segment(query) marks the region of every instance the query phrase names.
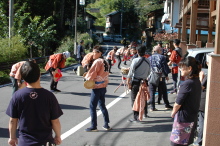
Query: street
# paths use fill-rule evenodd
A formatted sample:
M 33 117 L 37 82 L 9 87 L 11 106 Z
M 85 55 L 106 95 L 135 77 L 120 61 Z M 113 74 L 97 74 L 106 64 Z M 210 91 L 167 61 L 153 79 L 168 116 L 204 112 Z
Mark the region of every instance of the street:
M 165 104 L 156 105 L 157 110 L 159 111 L 149 112 L 149 117 L 138 123 L 130 123 L 126 121 L 132 117 L 131 103 L 130 98 L 130 91 L 127 95 L 122 85 L 114 94 L 114 91 L 121 81 L 121 76 L 120 72 L 117 68 L 117 65 L 113 65 L 112 70 L 113 74 L 110 74 L 109 79 L 109 84 L 107 88 L 106 99 L 106 105 L 108 109 L 110 120 L 110 125 L 113 129 L 109 131 L 106 131 L 102 129 L 104 122 L 101 112 L 97 108 L 98 116 L 98 132 L 85 132 L 84 129 L 90 127 L 90 115 L 89 108 L 90 94 L 91 90 L 83 88 L 83 79 L 81 76 L 77 76 L 73 71 L 73 66 L 63 70 L 63 76 L 58 84 L 58 89 L 63 91 L 55 94 L 64 113 L 60 118 L 62 129 L 62 135 L 61 137 L 63 141 L 61 146 L 169 146 L 170 144 L 169 137 L 171 132 L 173 119 L 170 116 L 171 110 L 165 110 Z M 8 124 L 9 118 L 5 113 L 11 97 L 12 87 L 10 86 L 0 87 L 1 100 L 0 105 L 0 146 L 8 146 L 7 141 L 9 136 L 8 129 Z M 42 87 L 49 90 L 50 78 L 49 74 L 41 76 L 41 83 Z M 119 44 L 115 44 L 111 42 L 105 42 L 106 45 L 102 45 L 109 51 L 114 45 L 120 46 Z M 176 95 L 169 95 L 169 100 L 172 106 Z M 172 80 L 171 78 L 167 84 L 168 89 L 171 89 L 172 84 Z M 129 67 L 127 64 L 125 67 Z M 128 64 L 130 64 L 129 60 Z

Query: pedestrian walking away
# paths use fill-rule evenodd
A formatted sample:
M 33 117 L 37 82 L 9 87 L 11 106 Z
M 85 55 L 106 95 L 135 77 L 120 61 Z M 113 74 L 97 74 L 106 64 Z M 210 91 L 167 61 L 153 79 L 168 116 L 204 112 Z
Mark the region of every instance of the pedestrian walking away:
M 57 89 L 57 87 L 58 81 L 56 81 L 54 80 L 55 70 L 64 68 L 65 67 L 65 63 L 67 58 L 70 57 L 70 54 L 67 50 L 66 52 L 55 54 L 50 56 L 49 59 L 49 60 L 46 65 L 45 68 L 46 71 L 49 71 L 51 78 L 50 88 L 51 92 L 61 92 L 61 91 Z
M 199 79 L 199 72 L 201 71 L 201 67 L 200 62 L 196 61 L 194 57 L 189 56 L 181 61 L 179 64 L 179 67 L 181 71 L 181 75 L 188 78 L 180 85 L 180 88 L 178 92 L 178 93 L 171 116 L 174 120 L 173 126 L 170 138 L 172 146 L 180 146 L 189 145 L 193 143 L 194 139 L 194 134 L 197 126 L 198 114 L 200 105 L 201 93 L 201 83 Z
M 157 110 L 155 107 L 155 93 L 158 86 L 158 91 L 161 91 L 162 97 L 164 101 L 165 105 L 165 109 L 171 109 L 173 108 L 170 104 L 168 99 L 166 83 L 166 80 L 169 80 L 168 74 L 170 73 L 170 70 L 167 64 L 166 59 L 164 55 L 161 55 L 162 51 L 161 47 L 159 46 L 155 46 L 153 49 L 153 55 L 149 57 L 151 68 L 151 74 L 156 73 L 159 75 L 159 84 L 157 85 L 153 84 L 149 82 L 150 97 L 151 111 L 155 111 Z
M 78 63 L 78 64 L 74 69 L 75 74 L 79 65 L 80 67 L 82 65 L 82 61 L 85 55 L 84 46 L 83 48 L 84 42 L 84 40 L 81 40 L 79 45 L 77 47 L 77 52 L 76 56 Z
M 9 125 L 9 136 L 8 144 L 11 146 L 19 145 L 17 146 L 31 146 L 35 145 L 40 146 L 47 146 L 48 144 L 51 146 L 57 144 L 57 145 L 61 144 L 61 126 L 59 118 L 63 113 L 56 98 L 54 94 L 45 89 L 41 87 L 40 82 L 40 69 L 38 65 L 33 62 L 27 61 L 23 63 L 20 69 L 21 76 L 27 84 L 27 87 L 21 89 L 14 93 L 6 111 L 6 115 L 10 116 Z M 19 138 L 17 139 L 16 135 L 17 127 L 19 127 L 18 132 Z M 52 132 L 56 135 L 53 138 Z
M 123 58 L 123 53 L 125 49 L 126 48 L 122 47 L 118 49 L 115 54 L 116 54 L 116 57 L 118 61 L 118 69 L 121 69 L 120 65 L 121 63 L 121 58 Z
M 144 57 L 146 49 L 146 46 L 140 46 L 138 49 L 137 54 L 138 52 L 138 58 L 134 58 L 132 61 L 127 77 L 127 80 L 128 88 L 131 89 L 131 106 L 133 107 L 135 100 L 139 90 L 140 85 L 142 80 L 146 80 L 150 73 L 150 63 L 148 59 Z M 133 117 L 127 121 L 130 122 L 137 122 L 140 120 L 139 117 L 139 112 L 137 111 L 133 111 Z M 148 111 L 147 109 L 148 107 L 145 100 L 145 111 L 144 116 L 147 117 L 148 117 Z
M 108 69 L 109 71 L 109 66 L 107 62 L 103 59 L 103 49 L 101 46 L 93 49 L 93 57 L 94 61 L 90 69 L 87 73 L 85 77 L 86 80 L 89 81 L 94 81 L 94 86 L 92 89 L 90 100 L 90 107 L 91 123 L 91 127 L 84 130 L 87 132 L 91 132 L 98 131 L 97 126 L 97 117 L 96 108 L 99 102 L 99 108 L 101 109 L 104 119 L 104 123 L 103 129 L 107 130 L 111 130 L 111 128 L 109 126 L 109 121 L 110 123 L 108 111 L 105 105 L 105 98 L 106 88 L 108 84 L 109 80 L 108 78 L 109 74 Z

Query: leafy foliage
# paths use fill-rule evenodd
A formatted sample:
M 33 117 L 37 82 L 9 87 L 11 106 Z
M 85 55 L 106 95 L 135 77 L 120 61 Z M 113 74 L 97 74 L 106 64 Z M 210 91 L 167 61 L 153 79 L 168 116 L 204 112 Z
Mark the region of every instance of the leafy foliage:
M 76 63 L 76 60 L 74 58 L 70 57 L 66 59 L 65 66 L 69 66 L 73 64 L 74 63 Z
M 115 11 L 115 9 L 113 5 L 115 1 L 116 0 L 98 0 L 100 1 L 96 1 L 95 3 L 92 3 L 88 5 L 87 5 L 86 9 L 87 7 L 87 12 L 88 12 L 95 16 L 96 18 L 97 16 L 97 19 L 95 23 L 95 25 L 100 26 L 105 26 L 105 20 L 106 22 L 105 15 L 112 12 L 113 11 Z M 96 8 L 100 9 L 100 13 L 94 13 L 90 12 L 90 8 L 91 10 L 92 8 Z
M 9 30 L 8 23 L 8 17 L 6 15 L 6 10 L 3 8 L 6 6 L 5 3 L 1 3 L 0 1 L 0 37 L 3 38 L 7 37 L 8 35 L 8 28 Z
M 69 51 L 71 55 L 73 54 L 74 46 L 74 39 L 70 37 L 68 37 L 64 38 L 61 42 L 61 44 L 57 49 L 55 53 L 59 53 L 67 51 Z
M 24 45 L 21 41 L 21 37 L 19 36 L 15 36 L 10 39 L 8 38 L 4 38 L 0 39 L 0 62 L 6 62 L 10 60 L 11 61 L 16 61 L 21 60 L 27 57 L 26 55 L 27 51 L 27 47 L 25 46 Z
M 14 30 L 15 34 L 18 34 L 22 36 L 24 44 L 28 46 L 29 44 L 29 48 L 32 47 L 33 55 L 33 57 L 40 56 L 45 56 L 46 52 L 47 51 L 48 51 L 49 46 L 49 42 L 56 41 L 55 34 L 56 34 L 56 30 L 54 29 L 56 25 L 54 24 L 53 17 L 49 17 L 45 19 L 41 19 L 41 16 L 36 16 L 32 18 L 30 13 L 25 13 L 25 10 L 28 8 L 27 3 L 24 3 L 22 7 L 16 11 L 14 20 L 15 21 Z

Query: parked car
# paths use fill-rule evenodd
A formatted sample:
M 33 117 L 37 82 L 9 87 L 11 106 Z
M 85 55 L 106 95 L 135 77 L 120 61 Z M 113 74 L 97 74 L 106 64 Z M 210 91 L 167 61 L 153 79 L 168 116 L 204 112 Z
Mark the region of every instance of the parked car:
M 121 35 L 114 35 L 114 39 L 113 37 L 114 42 L 119 43 L 120 43 L 122 39 L 123 39 Z
M 112 37 L 109 35 L 103 35 L 103 41 L 112 41 Z
M 93 34 L 93 36 L 99 43 L 103 43 L 103 38 L 98 36 L 99 35 Z
M 206 73 L 208 72 L 208 68 L 206 64 L 206 54 L 213 52 L 214 52 L 214 48 L 194 48 L 186 50 L 188 51 L 188 55 L 186 56 L 191 56 L 195 58 L 197 60 L 199 60 L 202 65 L 202 70 Z

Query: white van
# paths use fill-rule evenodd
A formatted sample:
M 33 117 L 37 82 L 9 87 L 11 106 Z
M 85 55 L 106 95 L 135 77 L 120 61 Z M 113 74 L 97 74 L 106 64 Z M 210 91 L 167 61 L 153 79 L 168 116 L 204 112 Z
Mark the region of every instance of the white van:
M 187 50 L 189 54 L 186 56 L 191 56 L 195 58 L 197 60 L 199 60 L 202 65 L 202 70 L 206 73 L 208 72 L 208 68 L 206 64 L 206 54 L 213 52 L 214 52 L 214 48 L 191 48 L 193 49 L 189 49 Z

